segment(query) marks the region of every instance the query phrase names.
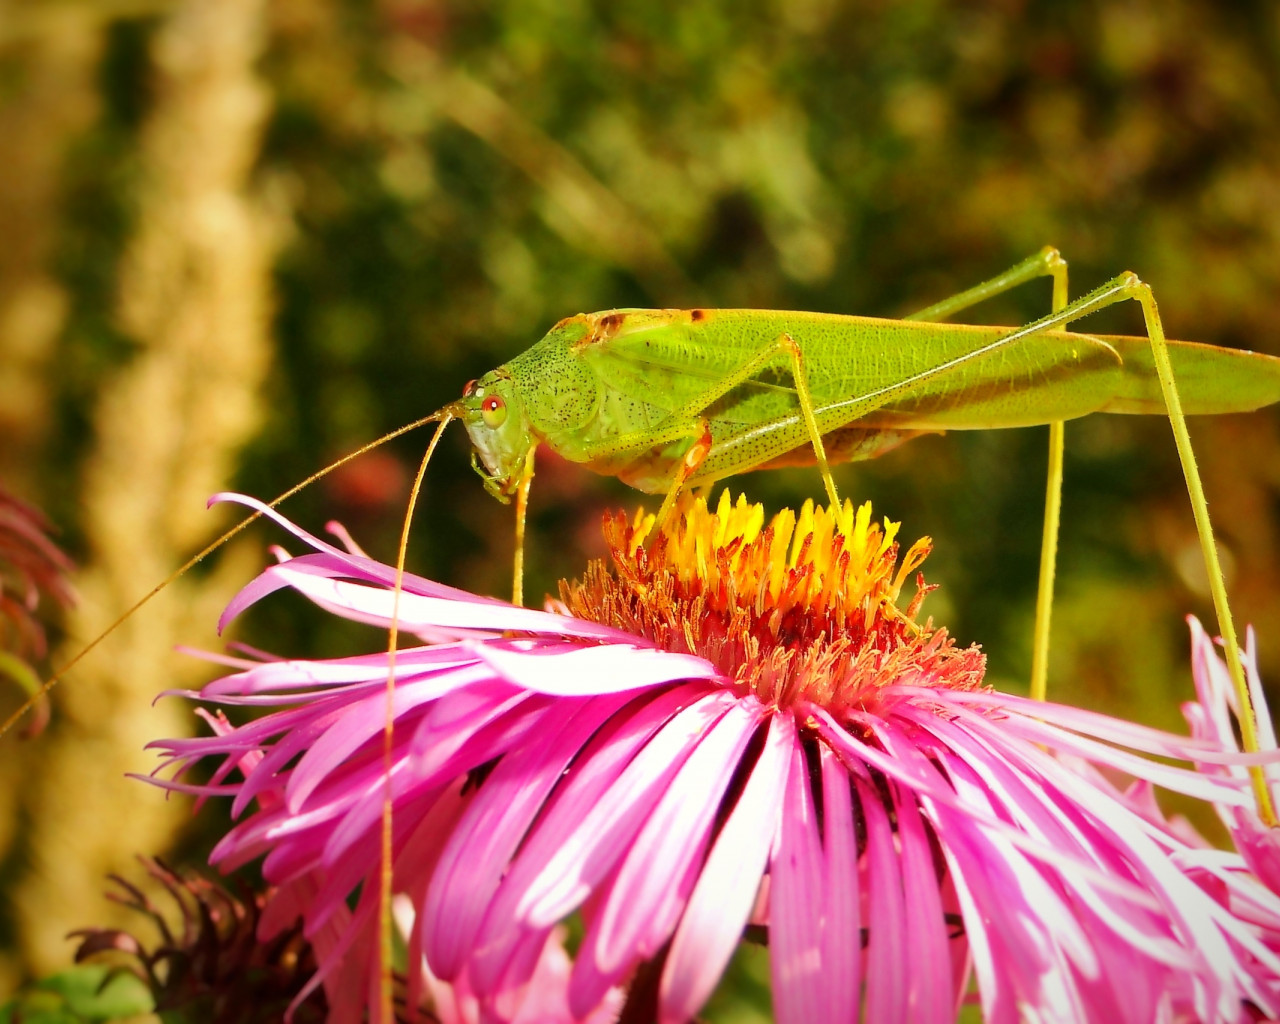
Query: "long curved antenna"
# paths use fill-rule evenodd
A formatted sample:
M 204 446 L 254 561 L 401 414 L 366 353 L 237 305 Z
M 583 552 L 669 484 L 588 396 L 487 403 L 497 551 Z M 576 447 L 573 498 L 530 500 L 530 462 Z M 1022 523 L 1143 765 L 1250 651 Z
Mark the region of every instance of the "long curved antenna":
M 262 512 L 256 512 L 246 518 L 203 549 L 132 605 L 50 677 L 14 712 L 0 726 L 0 738 L 6 733 L 88 654 L 154 597 L 261 516 Z M 267 504 L 273 508 L 336 469 L 386 442 L 445 416 L 453 417 L 449 406 L 430 415 L 401 427 L 363 446 L 308 477 Z
M 455 417 L 455 408 L 451 404 L 439 412 L 440 423 L 423 457 L 411 489 L 405 512 L 396 559 L 392 612 L 388 641 L 388 668 L 386 686 L 386 711 L 383 748 L 384 783 L 381 838 L 381 866 L 379 886 L 379 930 L 380 934 L 379 981 L 379 1024 L 391 1024 L 395 1021 L 393 994 L 393 923 L 391 909 L 393 878 L 393 810 L 391 773 L 393 761 L 395 665 L 399 634 L 399 612 L 410 528 L 413 514 L 429 462 L 444 430 Z

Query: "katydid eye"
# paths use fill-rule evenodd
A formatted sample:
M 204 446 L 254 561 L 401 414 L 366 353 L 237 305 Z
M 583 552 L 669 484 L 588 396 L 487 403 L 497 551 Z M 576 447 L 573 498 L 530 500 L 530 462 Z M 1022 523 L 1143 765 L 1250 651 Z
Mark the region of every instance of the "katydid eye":
M 490 395 L 484 399 L 481 405 L 481 413 L 484 424 L 491 429 L 497 429 L 504 423 L 507 416 L 507 410 L 505 402 L 500 396 Z

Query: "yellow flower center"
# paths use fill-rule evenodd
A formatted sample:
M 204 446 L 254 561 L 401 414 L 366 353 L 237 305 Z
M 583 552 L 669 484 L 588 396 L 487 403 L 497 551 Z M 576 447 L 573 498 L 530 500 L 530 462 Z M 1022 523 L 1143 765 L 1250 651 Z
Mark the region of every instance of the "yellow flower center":
M 977 646 L 959 650 L 944 630 L 916 620 L 930 587 L 917 573 L 915 595 L 905 609 L 898 608 L 898 595 L 932 548 L 928 537 L 915 542 L 899 562 L 898 523 L 873 523 L 870 502 L 855 510 L 850 501 L 837 511 L 806 502 L 798 515 L 785 509 L 766 524 L 762 507 L 741 497 L 733 504 L 726 489 L 714 513 L 701 498 L 686 501 L 646 547 L 654 517 L 639 511 L 630 523 L 622 512 L 605 516 L 604 531 L 614 568 L 593 561 L 580 581 L 561 584 L 561 599 L 571 613 L 643 635 L 665 649 L 704 656 L 738 687 L 779 708 L 806 701 L 835 712 L 871 706 L 887 684 L 904 682 L 969 689 L 981 686 L 985 659 Z

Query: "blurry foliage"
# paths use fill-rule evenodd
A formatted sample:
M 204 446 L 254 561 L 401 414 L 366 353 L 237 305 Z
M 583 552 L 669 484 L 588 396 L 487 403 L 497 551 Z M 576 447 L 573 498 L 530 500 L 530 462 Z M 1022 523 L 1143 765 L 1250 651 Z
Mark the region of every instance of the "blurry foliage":
M 1280 11 L 1262 0 L 916 2 L 655 0 L 276 0 L 261 68 L 275 107 L 254 177 L 293 225 L 276 264 L 276 361 L 268 387 L 268 421 L 245 453 L 236 486 L 271 497 L 339 455 L 457 397 L 464 383 L 527 347 L 563 315 L 618 306 L 758 306 L 900 316 L 994 274 L 1049 242 L 1071 261 L 1074 296 L 1127 268 L 1151 282 L 1171 336 L 1280 352 Z M 1190 692 L 1184 613 L 1212 620 L 1185 495 L 1167 423 L 1097 416 L 1069 426 L 1051 695 L 1181 728 L 1176 703 Z M 1043 494 L 1044 430 L 924 437 L 876 462 L 837 470 L 841 491 L 904 523 L 904 536 L 933 535 L 931 612 L 964 642 L 984 643 L 994 679 L 1015 684 L 1027 675 Z M 72 300 L 53 379 L 62 396 L 61 430 L 47 439 L 43 477 L 55 518 L 72 518 L 74 468 L 89 444 L 86 410 L 101 368 L 131 355 L 115 314 L 117 264 L 136 212 L 131 168 L 140 125 L 156 100 L 148 46 L 165 6 L 78 2 L 101 13 L 100 116 L 67 150 L 54 265 Z M 1192 424 L 1239 617 L 1259 627 L 1264 678 L 1280 679 L 1279 440 L 1275 410 Z M 499 596 L 510 588 L 511 512 L 488 497 L 468 467 L 464 433 L 455 427 L 430 470 L 409 553 L 414 570 Z M 543 455 L 533 489 L 527 594 L 535 598 L 600 551 L 597 524 L 602 507 L 642 501 L 634 492 Z M 427 438 L 419 433 L 338 472 L 285 507 L 309 528 L 336 517 L 377 557 L 391 558 L 406 487 Z M 336 654 L 350 645 L 281 602 L 267 602 L 246 626 L 247 636 L 286 653 Z M 822 493 L 813 471 L 748 475 L 730 484 L 775 507 Z M 970 314 L 997 323 L 1027 322 L 1048 310 L 1049 286 L 1027 286 Z M 1138 310 L 1117 308 L 1083 322 L 1082 330 L 1140 330 Z
M 155 1005 L 144 983 L 132 975 L 112 972 L 105 964 L 77 965 L 29 986 L 11 1000 L 0 1005 L 0 1024 L 93 1024 L 110 1021 L 159 1021 L 158 1017 L 148 1016 Z

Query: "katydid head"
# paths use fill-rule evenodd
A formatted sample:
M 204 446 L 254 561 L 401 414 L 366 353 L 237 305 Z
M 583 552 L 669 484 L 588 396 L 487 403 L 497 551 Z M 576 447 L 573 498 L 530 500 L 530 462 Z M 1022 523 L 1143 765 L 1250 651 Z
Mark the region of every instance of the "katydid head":
M 522 403 L 514 381 L 507 370 L 499 368 L 468 384 L 457 407 L 473 445 L 472 465 L 484 480 L 486 490 L 505 504 L 517 487 L 523 474 L 526 457 L 535 442 L 527 424 Z

